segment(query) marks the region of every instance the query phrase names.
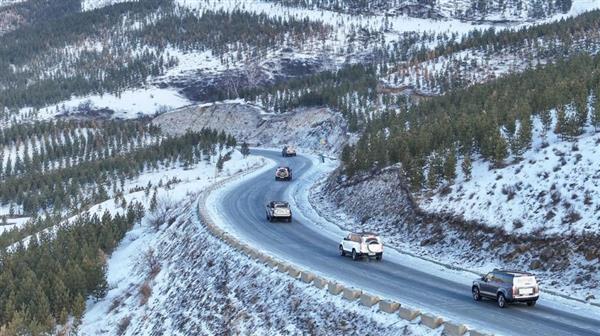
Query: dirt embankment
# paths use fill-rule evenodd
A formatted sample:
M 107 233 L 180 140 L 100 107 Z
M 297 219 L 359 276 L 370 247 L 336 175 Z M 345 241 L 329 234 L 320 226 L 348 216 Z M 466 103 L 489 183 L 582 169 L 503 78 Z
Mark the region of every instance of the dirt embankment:
M 347 139 L 347 129 L 346 122 L 341 115 L 327 108 L 299 108 L 283 114 L 266 114 L 258 107 L 242 103 L 216 103 L 214 104 L 190 107 L 162 115 L 154 119 L 153 123 L 161 127 L 164 132 L 171 135 L 179 135 L 189 131 L 197 131 L 203 128 L 208 128 L 225 131 L 230 134 L 234 135 L 239 142 L 244 141 L 253 144 L 277 147 L 289 144 L 318 151 L 331 152 L 339 151 Z

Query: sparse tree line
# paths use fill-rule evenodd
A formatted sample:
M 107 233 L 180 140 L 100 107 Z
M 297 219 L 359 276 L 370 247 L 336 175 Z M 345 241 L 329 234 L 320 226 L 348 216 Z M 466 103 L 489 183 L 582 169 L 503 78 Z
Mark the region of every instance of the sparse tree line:
M 84 162 L 116 156 L 144 146 L 151 142 L 158 142 L 160 138 L 159 129 L 155 126 L 149 125 L 144 121 L 105 121 L 83 122 L 79 121 L 37 122 L 30 124 L 18 124 L 0 131 L 0 177 L 8 177 L 21 175 L 31 172 L 41 173 L 54 169 L 60 169 Z
M 268 0 L 290 6 L 309 8 L 318 8 L 354 14 L 373 14 L 398 10 L 405 14 L 421 17 L 436 17 L 435 12 L 441 11 L 440 2 L 435 0 L 421 0 L 417 1 L 401 0 L 284 0 Z M 490 14 L 520 12 L 527 8 L 527 17 L 542 18 L 561 12 L 566 13 L 571 8 L 572 0 L 552 0 L 548 1 L 536 0 L 470 0 L 462 2 L 456 2 L 452 9 L 452 16 L 460 18 L 468 18 L 475 19 L 484 18 Z M 414 6 L 421 5 L 421 11 L 411 10 L 404 6 Z
M 343 151 L 343 159 L 348 175 L 401 162 L 406 173 L 414 188 L 419 189 L 425 187 L 436 188 L 443 180 L 451 181 L 455 178 L 458 159 L 465 158 L 461 168 L 469 176 L 472 156 L 478 155 L 496 165 L 503 165 L 510 156 L 516 160 L 531 146 L 533 118 L 539 118 L 543 126 L 543 134 L 553 131 L 569 140 L 582 134 L 587 124 L 600 130 L 600 57 L 583 55 L 538 69 L 534 69 L 485 84 L 451 92 L 444 96 L 432 98 L 417 105 L 406 105 L 400 112 L 388 111 L 372 118 L 368 121 L 363 135 L 356 145 L 348 147 Z M 556 110 L 555 124 L 550 110 Z
M 204 130 L 198 133 L 189 133 L 179 138 L 168 138 L 158 143 L 126 153 L 106 158 L 83 162 L 59 169 L 51 170 L 42 174 L 36 171 L 30 171 L 18 176 L 6 177 L 0 187 L 0 201 L 4 204 L 14 204 L 21 207 L 26 214 L 35 214 L 41 210 L 52 211 L 61 211 L 65 209 L 74 209 L 79 210 L 93 204 L 108 200 L 111 188 L 114 193 L 122 189 L 125 181 L 145 171 L 171 165 L 178 165 L 189 166 L 216 155 L 218 148 L 232 147 L 236 144 L 235 139 L 227 135 L 209 130 Z
M 43 232 L 32 236 L 27 245 L 20 243 L 9 253 L 3 245 L 0 254 L 0 335 L 45 335 L 58 333 L 57 326 L 65 326 L 70 318 L 74 318 L 71 331 L 74 335 L 86 308 L 86 298 L 90 297 L 98 299 L 103 298 L 109 288 L 106 278 L 107 259 L 127 232 L 143 217 L 144 210 L 140 203 L 131 203 L 124 215 L 105 213 L 101 216 L 84 214 L 67 225 L 59 226 L 60 222 L 53 218 L 48 218 L 45 227 L 59 227 L 51 233 Z
M 446 42 L 435 47 L 433 51 L 425 51 L 416 55 L 414 61 L 419 62 L 469 49 L 474 49 L 484 51 L 489 55 L 508 49 L 513 51 L 518 49 L 527 48 L 534 49 L 550 47 L 548 53 L 555 51 L 567 51 L 571 45 L 582 39 L 586 39 L 600 28 L 600 10 L 593 10 L 580 15 L 545 24 L 524 27 L 518 30 L 506 30 L 496 31 L 493 27 L 486 30 L 474 30 L 461 37 L 456 34 L 449 35 Z

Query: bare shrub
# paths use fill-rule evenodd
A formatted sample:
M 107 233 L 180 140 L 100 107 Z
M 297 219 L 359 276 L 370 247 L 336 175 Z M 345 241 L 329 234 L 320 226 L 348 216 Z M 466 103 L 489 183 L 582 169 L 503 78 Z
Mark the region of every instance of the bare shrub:
M 517 219 L 513 221 L 513 229 L 516 230 L 517 230 L 523 227 L 524 225 L 522 221 L 518 219 Z
M 584 198 L 584 204 L 589 206 L 593 204 L 593 201 L 591 193 L 588 191 L 586 191 Z
M 130 324 L 131 320 L 131 316 L 128 315 L 120 320 L 117 326 L 117 335 L 124 335 L 126 331 Z
M 446 196 L 452 192 L 452 187 L 450 185 L 446 184 L 447 185 L 444 185 L 440 191 L 440 195 L 442 196 Z
M 507 200 L 511 200 L 515 197 L 516 193 L 515 187 L 511 186 L 504 185 L 502 188 L 501 192 L 505 195 L 507 196 Z
M 159 273 L 161 269 L 161 265 L 160 261 L 153 248 L 149 248 L 143 255 L 143 266 L 147 273 L 149 277 L 153 279 Z
M 152 294 L 152 289 L 148 281 L 145 281 L 140 288 L 140 305 L 142 306 L 146 304 Z
M 174 201 L 168 196 L 162 195 L 158 200 L 155 208 L 149 213 L 148 218 L 148 223 L 157 231 L 160 227 L 160 226 L 166 223 L 171 224 L 174 222 L 174 217 L 170 217 L 169 214 L 170 210 L 174 208 Z
M 582 217 L 577 211 L 573 210 L 569 212 L 563 219 L 563 222 L 566 223 L 574 223 L 582 219 Z

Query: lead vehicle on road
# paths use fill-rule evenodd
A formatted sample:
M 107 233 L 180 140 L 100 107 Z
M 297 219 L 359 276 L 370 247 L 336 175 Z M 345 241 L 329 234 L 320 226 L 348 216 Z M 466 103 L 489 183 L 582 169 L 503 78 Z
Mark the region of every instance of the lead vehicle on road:
M 539 287 L 536 279 L 533 274 L 525 272 L 502 270 L 494 269 L 493 271 L 477 280 L 473 281 L 472 290 L 472 295 L 475 301 L 479 301 L 485 298 L 495 299 L 500 308 L 505 308 L 508 303 L 517 302 L 525 302 L 529 306 L 534 306 L 539 298 Z
M 361 233 L 350 233 L 343 239 L 339 246 L 340 255 L 344 256 L 347 254 L 351 256 L 353 260 L 357 260 L 360 258 L 365 256 L 370 258 L 373 257 L 381 261 L 383 254 L 383 244 L 380 238 L 377 234 L 369 232 L 363 232 Z

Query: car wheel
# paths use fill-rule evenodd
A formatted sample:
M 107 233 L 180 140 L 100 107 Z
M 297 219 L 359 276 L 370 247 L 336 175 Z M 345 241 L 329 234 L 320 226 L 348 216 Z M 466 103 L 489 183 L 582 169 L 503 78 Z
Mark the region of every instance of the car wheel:
M 500 293 L 497 298 L 497 303 L 500 308 L 505 308 L 506 306 L 506 300 L 504 294 Z
M 377 256 L 376 254 L 376 259 L 377 261 L 381 261 L 382 259 L 382 254 L 378 254 Z
M 358 260 L 358 256 L 354 248 L 352 251 L 352 258 L 354 261 Z
M 292 217 L 291 216 L 286 220 L 291 223 L 292 221 Z
M 345 256 L 346 255 L 342 245 L 340 245 L 339 248 L 340 254 L 341 256 Z
M 531 302 L 527 302 L 527 306 L 532 307 L 536 305 L 536 301 L 529 301 Z
M 477 287 L 473 287 L 472 290 L 472 295 L 474 300 L 477 301 L 481 301 L 482 298 L 479 289 Z

